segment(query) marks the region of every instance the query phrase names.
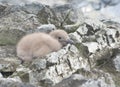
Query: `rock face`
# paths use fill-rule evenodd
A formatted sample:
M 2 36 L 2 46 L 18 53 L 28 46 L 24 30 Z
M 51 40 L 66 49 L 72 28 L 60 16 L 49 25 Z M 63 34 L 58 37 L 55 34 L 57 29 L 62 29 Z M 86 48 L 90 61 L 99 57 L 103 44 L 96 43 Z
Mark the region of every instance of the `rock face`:
M 114 83 L 111 78 L 112 77 L 108 77 L 110 76 L 104 73 L 100 72 L 102 71 L 96 72 L 97 71 L 94 71 L 90 72 L 85 72 L 90 74 L 94 76 L 91 78 L 87 78 L 79 74 L 75 74 L 71 76 L 68 78 L 64 79 L 59 83 L 52 87 L 101 87 L 99 86 L 104 87 L 115 87 Z M 112 84 L 107 83 L 107 80 L 105 83 L 105 79 L 109 80 L 111 83 Z M 104 74 L 105 76 L 104 77 L 100 76 L 103 75 Z M 96 77 L 99 77 L 97 80 Z M 101 75 L 99 74 L 101 73 Z M 99 75 L 96 75 L 97 74 Z
M 32 85 L 27 83 L 22 83 L 18 81 L 15 80 L 17 79 L 13 79 L 11 78 L 7 79 L 1 78 L 0 81 L 1 85 L 0 83 L 0 87 L 36 87 Z
M 28 3 L 24 5 L 15 5 L 3 4 L 3 0 L 1 0 L 2 2 L 0 5 L 0 87 L 89 87 L 120 87 L 120 24 L 114 21 L 106 19 L 100 19 L 96 17 L 83 15 L 79 8 L 75 7 L 71 3 L 77 4 L 70 0 L 67 2 L 72 2 L 67 4 L 61 5 L 55 5 L 51 7 L 38 3 Z M 51 53 L 41 58 L 37 58 L 30 63 L 21 64 L 21 62 L 16 55 L 16 45 L 20 38 L 27 34 L 37 32 L 43 32 L 48 33 L 55 29 L 59 29 L 61 28 L 66 30 L 71 38 L 75 42 L 74 46 L 69 44 L 67 46 L 56 52 Z

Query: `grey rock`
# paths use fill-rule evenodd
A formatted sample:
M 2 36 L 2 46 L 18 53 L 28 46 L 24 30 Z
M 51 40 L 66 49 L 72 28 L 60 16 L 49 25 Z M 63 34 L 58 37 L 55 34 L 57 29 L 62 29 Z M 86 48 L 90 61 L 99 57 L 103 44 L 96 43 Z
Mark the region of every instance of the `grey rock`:
M 110 23 L 108 22 L 105 23 L 104 21 L 103 23 L 98 20 L 94 20 L 94 22 L 90 19 L 91 20 L 87 19 L 86 21 L 85 19 L 85 24 L 82 25 L 84 26 L 79 26 L 79 28 L 74 33 L 70 34 L 71 38 L 77 42 L 82 43 L 80 42 L 87 43 L 95 42 L 99 45 L 98 48 L 101 49 L 106 46 L 109 46 L 114 47 L 117 42 L 118 45 L 119 41 L 120 36 L 119 38 L 119 32 L 120 32 L 118 28 L 119 26 L 117 23 L 111 22 L 115 24 L 113 26 L 111 23 L 110 21 Z
M 81 35 L 86 35 L 88 32 L 88 28 L 85 26 L 81 26 L 83 27 L 79 27 L 77 30 L 77 32 Z
M 25 35 L 25 32 L 21 31 L 22 30 L 12 29 L 1 29 L 0 32 L 0 44 L 1 46 L 4 45 L 2 46 L 7 45 L 15 45 L 22 36 Z
M 71 25 L 73 24 L 69 25 L 65 25 L 63 26 L 64 28 L 68 33 L 75 32 L 80 25 L 80 23 L 74 23 L 76 24 Z
M 97 79 L 95 80 L 103 78 L 107 80 L 105 82 L 109 84 L 110 85 L 114 85 L 114 83 L 113 79 L 111 75 L 101 70 L 95 69 L 87 70 L 83 68 L 84 69 L 78 69 L 75 73 L 75 74 L 79 74 L 84 76 L 84 78 L 91 79 Z M 88 76 L 88 74 L 89 74 L 89 75 Z
M 115 64 L 116 71 L 120 72 L 120 54 L 118 54 L 114 60 L 114 64 Z
M 83 43 L 86 42 L 96 42 L 96 36 L 92 35 L 94 36 L 86 36 L 82 37 L 82 41 Z
M 57 17 L 58 15 L 60 19 L 63 19 L 60 21 L 64 23 L 63 24 L 65 23 L 70 24 L 75 23 L 79 20 L 77 19 L 83 17 L 82 12 L 81 12 L 77 10 L 76 12 L 75 8 L 74 10 L 71 4 L 66 4 L 64 5 L 56 6 L 53 8 L 57 15 Z M 76 15 L 77 16 L 74 15 L 75 13 Z M 78 17 L 78 15 L 79 15 L 79 16 Z M 80 17 L 80 15 L 81 15 L 81 16 Z M 62 17 L 62 16 L 63 16 L 64 17 Z
M 16 11 L 20 11 L 21 10 L 21 6 L 17 5 L 6 5 L 6 7 L 3 11 L 1 17 L 5 16 L 11 13 Z
M 0 87 L 36 87 L 28 83 L 23 83 L 19 81 L 15 80 L 17 79 L 9 78 L 5 79 L 7 78 L 0 78 L 0 84 L 1 82 Z
M 109 44 L 111 44 L 111 45 L 115 43 L 116 41 L 117 43 L 117 39 L 116 36 L 117 30 L 113 29 L 109 29 L 109 31 L 108 29 L 106 33 L 107 35 Z
M 106 5 L 115 5 L 119 3 L 120 3 L 120 1 L 118 0 L 100 0 Z
M 0 16 L 1 14 L 4 10 L 5 10 L 7 6 L 2 4 L 0 4 Z
M 37 16 L 40 22 L 40 23 L 45 24 L 50 24 L 48 23 L 53 24 L 57 25 L 55 24 L 57 20 L 55 12 L 52 10 L 54 9 L 52 9 L 48 6 L 46 6 L 42 9 L 40 9 L 42 10 L 38 12 Z
M 14 78 L 18 77 L 21 81 L 21 82 L 28 83 L 30 82 L 30 76 L 31 70 L 30 69 L 25 67 L 25 66 L 20 65 L 20 66 L 17 67 L 15 72 L 10 76 L 8 77 Z
M 118 53 L 118 49 L 111 48 L 107 47 L 106 47 L 101 50 L 96 51 L 95 53 L 90 56 L 90 57 L 92 61 L 92 62 L 97 63 L 95 65 L 97 66 L 95 67 L 104 68 L 102 67 L 106 68 L 107 68 L 107 70 L 111 72 L 111 71 L 115 69 L 114 66 L 112 58 L 115 58 L 113 57 L 117 54 L 115 53 Z M 110 70 L 109 64 L 110 65 L 112 65 Z M 105 66 L 106 66 L 107 67 L 105 67 Z M 109 68 L 108 69 L 108 67 L 109 67 Z
M 51 32 L 51 31 L 56 29 L 55 25 L 53 24 L 44 24 L 42 25 L 36 28 L 38 29 L 34 30 L 37 32 L 43 32 L 47 33 Z
M 37 69 L 39 71 L 45 69 L 47 64 L 46 65 L 47 61 L 44 59 L 35 59 L 30 66 L 30 69 L 35 70 L 33 69 Z
M 104 80 L 104 79 L 108 77 L 102 77 L 102 76 L 96 79 L 97 80 L 93 79 L 88 79 L 83 76 L 79 74 L 74 74 L 68 78 L 64 79 L 60 82 L 58 83 L 54 86 L 52 87 L 89 87 L 87 86 L 92 87 L 100 87 L 98 86 L 107 87 L 109 86 L 110 87 L 114 87 L 116 86 L 112 84 L 108 84 L 110 83 Z M 110 81 L 112 81 L 111 76 L 110 79 L 109 77 Z
M 28 14 L 20 9 L 19 11 L 17 10 L 16 10 L 12 12 L 10 10 L 12 9 L 7 9 L 6 12 L 3 13 L 1 18 L 0 19 L 1 24 L 0 25 L 1 30 L 5 30 L 12 31 L 12 29 L 15 30 L 16 28 L 16 32 L 20 30 L 22 30 L 24 32 L 30 32 L 28 31 L 36 29 L 39 24 L 40 26 L 40 23 L 39 23 L 37 18 L 36 18 L 34 14 L 33 15 L 29 14 Z
M 80 87 L 80 85 L 84 84 L 86 82 L 86 78 L 85 80 L 84 77 L 80 75 L 74 74 L 76 75 L 72 75 L 71 77 L 64 79 L 59 83 L 52 87 Z
M 94 54 L 94 57 L 98 59 L 105 59 L 109 58 L 113 55 L 114 51 L 113 53 L 114 50 L 109 48 L 110 47 L 107 47 L 103 48 L 103 49 L 99 51 Z M 96 56 L 95 57 L 95 55 L 96 55 Z
M 100 20 L 96 19 L 86 19 L 85 21 L 87 29 L 88 28 L 90 32 L 88 33 L 92 32 L 91 33 L 93 32 L 94 33 L 98 31 L 100 30 L 98 29 L 102 29 L 106 27 L 107 26 L 103 24 Z
M 104 87 L 108 87 L 109 86 L 110 87 L 115 87 L 115 85 L 111 85 L 111 86 L 109 84 L 105 83 L 103 78 L 96 80 L 89 80 L 84 84 L 80 87 L 89 87 L 87 86 L 92 87 L 100 87 L 100 86 Z
M 11 0 L 12 1 L 6 0 L 0 0 L 0 2 L 4 3 L 2 4 L 6 4 L 19 5 L 24 5 L 24 4 L 29 2 L 26 0 L 15 0 L 17 1 Z
M 112 46 L 111 47 L 115 44 L 119 42 L 120 41 L 118 41 L 120 37 L 119 36 L 119 32 L 120 32 L 118 28 L 119 27 L 118 24 L 113 25 L 109 25 L 109 21 L 107 25 L 106 23 L 106 29 L 105 27 L 103 31 L 103 29 L 97 32 L 96 33 L 96 39 L 98 43 L 102 45 L 102 47 L 108 46 Z
M 43 5 L 39 3 L 32 3 L 28 4 L 24 4 L 26 5 L 22 6 L 22 10 L 26 12 L 27 13 L 32 14 L 36 14 L 34 15 L 38 14 L 38 12 L 44 8 L 44 5 Z
M 33 84 L 37 84 L 38 86 L 39 82 L 46 81 L 47 81 L 51 80 L 49 81 L 53 82 L 52 84 L 59 82 L 61 80 L 62 80 L 63 77 L 67 77 L 69 76 L 75 71 L 80 68 L 87 67 L 86 69 L 89 69 L 89 66 L 87 62 L 87 59 L 83 59 L 79 53 L 78 49 L 74 46 L 69 46 L 68 44 L 68 46 L 62 49 L 57 52 L 52 53 L 46 56 L 46 58 L 45 58 L 47 62 L 46 66 L 47 64 L 47 67 L 46 68 L 42 70 L 42 69 L 39 68 L 41 67 L 35 67 L 35 69 L 32 69 L 35 71 L 31 72 L 30 77 L 30 78 L 34 78 L 35 79 L 31 79 L 31 81 Z M 41 65 L 39 64 L 35 65 L 37 66 Z M 50 80 L 47 80 L 48 79 Z
M 54 7 L 54 10 L 56 14 L 59 19 L 58 19 L 61 23 L 61 27 L 64 27 L 65 25 L 65 29 L 67 25 L 70 25 L 76 29 L 77 27 L 77 25 L 78 27 L 80 23 L 81 25 L 84 21 L 84 17 L 82 11 L 78 9 L 76 10 L 75 8 L 74 10 L 71 4 L 64 4 L 66 5 L 58 6 Z M 72 31 L 71 29 L 69 32 Z M 67 28 L 66 30 L 68 30 Z
M 8 58 L 16 57 L 16 55 L 15 46 L 0 46 L 0 58 L 5 58 L 10 57 Z
M 52 24 L 56 25 L 54 26 L 61 28 L 65 26 L 63 25 L 69 25 L 77 22 L 79 17 L 79 19 L 84 19 L 83 15 L 81 11 L 77 11 L 73 9 L 72 9 L 71 5 L 67 4 L 60 6 L 55 6 L 52 8 L 51 8 L 48 6 L 45 7 L 40 11 L 39 12 L 37 16 L 38 16 L 40 22 L 44 24 L 50 24 L 48 23 Z M 76 14 L 78 15 L 73 15 Z M 83 21 L 82 22 L 83 24 Z
M 3 72 L 15 72 L 15 71 L 17 67 L 20 63 L 20 61 L 15 58 L 1 58 L 0 61 L 0 71 Z
M 69 35 L 72 40 L 76 43 L 81 43 L 82 41 L 82 37 L 78 34 L 80 33 L 75 32 L 74 33 L 70 33 Z

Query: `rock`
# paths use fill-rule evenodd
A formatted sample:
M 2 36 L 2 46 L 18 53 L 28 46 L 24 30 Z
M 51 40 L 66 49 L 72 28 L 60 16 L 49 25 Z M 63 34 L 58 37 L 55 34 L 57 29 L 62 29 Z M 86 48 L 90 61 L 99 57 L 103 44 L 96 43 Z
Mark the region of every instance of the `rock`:
M 80 75 L 74 74 L 76 75 L 73 75 L 68 78 L 64 79 L 59 83 L 52 87 L 78 87 L 87 81 L 85 80 L 87 79 L 83 79 L 85 78 L 81 75 Z
M 96 42 L 96 36 L 92 35 L 94 36 L 86 36 L 82 37 L 82 42 L 84 43 L 89 42 L 87 43 L 92 42 Z
M 57 3 L 55 0 L 51 0 L 47 1 L 41 0 L 42 1 L 37 1 L 40 3 L 51 6 L 51 7 L 55 5 L 63 5 L 67 3 L 67 0 L 59 0 Z
M 81 26 L 78 26 L 80 27 L 76 30 L 77 31 L 73 33 L 71 37 L 71 35 L 70 33 L 71 38 L 75 39 L 76 41 L 80 43 L 83 42 L 96 42 L 96 38 L 98 38 L 98 33 L 101 34 L 101 32 L 106 32 L 102 29 L 105 28 L 105 25 L 101 22 L 98 20 L 97 19 L 95 24 L 95 22 L 92 22 L 88 19 L 84 21 L 86 22 Z M 97 40 L 100 41 L 102 40 Z
M 101 0 L 101 2 L 102 2 L 106 5 L 111 5 L 109 6 L 114 5 L 115 5 L 119 3 L 120 3 L 120 1 L 118 0 Z
M 15 72 L 17 67 L 19 66 L 20 62 L 20 61 L 15 58 L 0 58 L 0 71 L 3 77 L 6 78 L 10 76 Z
M 69 35 L 72 40 L 76 43 L 81 43 L 82 41 L 82 37 L 80 36 L 78 32 L 73 32 L 75 33 L 70 33 Z
M 115 64 L 116 71 L 120 72 L 120 54 L 118 54 L 114 60 L 113 59 L 114 62 L 114 66 Z
M 102 72 L 100 71 L 101 72 L 94 71 L 92 72 L 89 73 L 89 75 L 91 74 L 90 73 L 94 75 L 91 75 L 89 80 L 88 78 L 87 80 L 87 77 L 86 78 L 87 75 L 87 72 L 86 75 L 86 76 L 84 76 L 85 74 L 85 72 L 83 73 L 84 75 L 80 75 L 82 74 L 74 74 L 67 78 L 62 80 L 62 81 L 58 83 L 54 86 L 52 87 L 74 87 L 72 86 L 77 87 L 89 87 L 87 86 L 92 87 L 100 87 L 98 86 L 107 87 L 109 86 L 110 87 L 115 87 L 114 83 L 110 76 L 111 75 L 106 74 Z M 96 75 L 98 76 L 96 76 L 96 80 L 94 77 L 92 79 L 91 76 L 92 76 Z M 96 74 L 98 74 L 99 72 L 99 76 Z M 102 76 L 104 74 L 106 75 Z M 101 75 L 100 74 L 101 73 Z
M 119 76 L 120 78 L 119 73 L 120 75 L 119 71 L 117 71 L 119 66 L 119 62 L 118 65 L 116 61 L 117 59 L 118 54 L 119 56 L 118 52 L 119 54 L 119 49 L 117 48 L 111 48 L 105 47 L 107 48 L 103 48 L 103 51 L 102 49 L 99 53 L 99 51 L 96 53 L 94 53 L 98 55 L 94 56 L 94 59 L 90 58 L 92 60 L 96 60 L 96 63 L 95 61 L 91 61 L 97 64 L 95 65 L 94 66 L 100 69 L 106 71 L 104 72 L 110 73 L 112 78 L 114 79 L 112 80 L 116 83 L 114 84 L 119 87 L 120 83 L 119 85 Z M 95 59 L 98 58 L 100 59 Z
M 11 78 L 6 78 L 8 79 L 4 78 L 0 78 L 0 84 L 1 82 L 0 87 L 36 87 L 28 83 L 22 83 L 18 80 Z
M 57 2 L 54 0 L 45 1 L 43 0 L 40 1 L 36 0 L 19 0 L 13 1 L 15 0 L 8 1 L 10 0 L 0 0 L 0 2 L 4 3 L 5 4 L 19 5 L 22 5 L 29 4 L 37 2 L 38 3 L 42 3 L 43 5 L 47 5 L 51 6 L 59 4 L 61 5 L 66 3 L 68 1 L 64 0 L 60 0 Z
M 6 6 L 2 4 L 0 4 L 0 13 L 1 11 L 0 16 L 1 14 L 6 8 Z
M 91 67 L 96 67 L 105 71 L 105 72 L 112 73 L 111 78 L 113 78 L 113 79 L 115 83 L 119 87 L 119 81 L 118 83 L 119 77 L 119 71 L 117 74 L 113 60 L 114 56 L 117 55 L 116 52 L 117 54 L 120 47 L 119 42 L 118 38 L 119 40 L 119 24 L 115 22 L 110 21 L 106 22 L 101 22 L 98 20 L 95 22 L 91 22 L 88 18 L 86 21 L 85 19 L 85 24 L 84 24 L 77 29 L 75 33 L 70 34 L 71 38 L 79 44 L 76 44 L 76 47 L 79 49 L 82 49 L 85 48 L 84 50 L 80 50 L 80 52 L 83 56 L 82 57 L 88 58 L 89 61 L 88 61 L 91 65 Z M 82 44 L 82 48 L 81 47 L 81 45 L 78 43 L 82 43 Z M 115 64 L 118 65 L 120 64 Z M 86 48 L 84 47 L 86 46 Z
M 51 32 L 51 31 L 56 29 L 55 25 L 51 24 L 44 24 L 42 25 L 36 28 L 38 29 L 34 30 L 37 32 L 43 32 L 47 33 Z
M 11 0 L 12 1 L 6 0 L 0 0 L 0 2 L 4 3 L 2 4 L 6 4 L 19 5 L 24 5 L 24 4 L 29 2 L 26 0 L 15 0 L 17 1 Z
M 23 31 L 15 29 L 4 29 L 2 30 L 1 28 L 0 37 L 0 44 L 1 46 L 8 45 L 15 45 L 18 41 L 25 33 Z
M 14 72 L 19 64 L 20 64 L 20 61 L 15 58 L 7 58 L 3 59 L 5 58 L 0 58 L 0 71 L 3 72 Z
M 97 80 L 90 80 L 92 79 L 89 80 L 80 87 L 89 87 L 87 86 L 92 87 L 98 87 L 100 86 L 105 87 L 109 87 L 107 86 L 111 87 L 115 87 L 115 85 L 110 85 L 104 82 L 105 81 L 104 78 L 101 78 Z
M 31 3 L 29 4 L 25 4 L 22 8 L 22 10 L 26 12 L 27 13 L 32 14 L 36 14 L 34 15 L 38 14 L 38 12 L 42 10 L 44 7 L 45 6 L 39 3 Z
M 33 69 L 37 69 L 39 71 L 44 70 L 47 66 L 47 61 L 44 59 L 37 59 L 33 61 L 30 67 L 30 69 L 35 70 Z
M 55 12 L 57 15 L 57 17 L 58 15 L 61 20 L 62 18 L 61 22 L 65 23 L 66 21 L 67 24 L 76 23 L 77 21 L 77 16 L 74 16 L 75 13 L 78 13 L 74 11 L 76 10 L 73 9 L 71 4 L 64 4 L 66 5 L 62 5 L 58 6 L 60 5 L 53 7 L 55 8 L 53 8 Z M 76 15 L 77 15 L 78 14 L 76 14 Z
M 86 26 L 89 30 L 88 33 L 93 34 L 91 33 L 95 33 L 101 29 L 105 28 L 107 26 L 105 25 L 100 21 L 97 19 L 86 19 L 85 22 Z M 94 20 L 94 21 L 93 22 L 93 20 Z
M 15 46 L 0 46 L 0 58 L 5 58 L 10 57 L 8 58 L 16 57 L 16 55 Z
M 55 24 L 56 27 L 55 21 L 56 22 L 57 21 L 58 23 L 56 16 L 56 15 L 52 9 L 48 6 L 46 6 L 42 9 L 40 9 L 42 10 L 38 12 L 37 16 L 39 20 L 40 23 L 45 24 L 50 24 L 48 23 L 52 24 Z
M 82 12 L 80 11 L 82 10 L 77 9 L 77 10 L 73 8 L 71 4 L 64 4 L 66 5 L 56 6 L 52 9 L 54 10 L 56 14 L 59 19 L 58 19 L 60 22 L 60 27 L 65 27 L 65 29 L 67 25 L 70 26 L 70 25 L 76 29 L 78 27 L 76 26 L 78 26 L 84 22 L 84 17 Z M 70 29 L 69 33 L 71 31 Z M 75 25 L 76 27 L 74 27 Z
M 64 29 L 69 33 L 75 32 L 80 25 L 80 23 L 76 23 L 72 25 L 66 25 L 65 24 Z
M 69 76 L 79 68 L 82 68 L 87 66 L 86 70 L 87 69 L 89 69 L 89 65 L 87 63 L 87 59 L 83 59 L 79 53 L 78 49 L 74 46 L 69 46 L 68 44 L 68 46 L 62 49 L 57 52 L 52 52 L 54 53 L 49 54 L 44 58 L 46 59 L 40 59 L 39 58 L 36 63 L 35 61 L 37 60 L 33 61 L 33 64 L 37 64 L 34 66 L 37 66 L 31 69 L 33 70 L 30 75 L 31 81 L 29 81 L 33 84 L 40 85 L 38 84 L 46 85 L 41 83 L 43 83 L 43 81 L 44 81 L 50 85 L 52 85 L 60 81 L 60 79 L 61 81 L 63 77 L 67 77 Z M 47 61 L 45 66 L 45 60 Z M 38 63 L 37 63 L 39 60 L 40 62 Z M 39 64 L 41 62 L 42 62 L 43 63 Z M 46 66 L 47 64 L 47 68 Z
M 30 69 L 20 65 L 20 66 L 17 67 L 15 72 L 9 77 L 14 78 L 17 76 L 21 79 L 22 82 L 26 83 L 30 82 L 30 76 L 29 76 L 31 72 L 31 70 Z
M 0 78 L 3 78 L 3 76 L 0 72 Z
M 105 59 L 110 58 L 113 54 L 114 53 L 113 50 L 108 47 L 103 48 L 102 50 L 98 51 L 95 53 L 94 54 L 94 58 L 97 58 L 98 60 L 101 59 Z
M 106 33 L 108 37 L 108 40 L 109 44 L 113 44 L 113 43 L 117 42 L 117 40 L 116 36 L 117 30 L 113 29 L 109 29 Z
M 88 34 L 88 28 L 85 26 L 81 26 L 83 27 L 79 27 L 77 30 L 77 31 L 80 35 L 84 35 Z
M 36 29 L 39 24 L 40 26 L 40 23 L 39 23 L 37 18 L 36 18 L 34 14 L 29 14 L 21 10 L 21 6 L 20 8 L 18 7 L 19 10 L 11 11 L 12 7 L 9 8 L 9 6 L 7 10 L 6 8 L 6 11 L 3 13 L 1 18 L 0 19 L 1 24 L 0 25 L 1 30 L 6 30 L 11 31 L 16 29 L 16 32 L 20 30 L 25 31 L 23 32 L 28 32 L 29 34 L 30 30 L 32 30 Z
M 95 53 L 99 48 L 99 44 L 96 42 L 87 42 L 82 44 L 88 47 L 88 51 L 91 53 Z
M 111 47 L 115 44 L 119 42 L 120 41 L 118 41 L 120 37 L 119 38 L 119 33 L 118 26 L 115 27 L 114 25 L 112 28 L 112 24 L 110 28 L 108 24 L 104 30 L 99 30 L 101 31 L 96 32 L 96 39 L 99 44 L 102 44 L 102 47 L 108 46 L 112 46 Z M 117 34 L 117 38 L 116 36 Z
M 83 19 L 84 19 L 83 15 L 81 11 L 77 11 L 73 9 L 72 9 L 71 5 L 67 4 L 60 6 L 55 6 L 52 8 L 48 6 L 45 7 L 40 11 L 39 12 L 37 15 L 39 19 L 40 23 L 46 24 L 50 24 L 48 23 L 52 24 L 56 25 L 55 26 L 59 28 L 63 28 L 65 24 L 66 25 L 69 25 L 77 22 L 78 20 L 78 18 L 82 20 Z M 84 21 L 79 21 L 80 25 L 82 23 L 80 22 L 84 23 L 82 22 Z M 73 15 L 76 14 L 78 15 Z M 48 14 L 50 15 L 47 15 Z

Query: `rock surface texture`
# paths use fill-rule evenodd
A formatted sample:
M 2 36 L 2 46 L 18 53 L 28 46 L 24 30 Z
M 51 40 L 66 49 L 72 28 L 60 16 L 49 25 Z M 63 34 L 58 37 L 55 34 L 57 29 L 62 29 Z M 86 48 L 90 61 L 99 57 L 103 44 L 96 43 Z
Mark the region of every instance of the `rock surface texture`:
M 11 3 L 15 0 L 8 1 L 10 0 L 0 0 L 0 58 L 0 87 L 120 87 L 120 22 L 113 21 L 113 20 L 100 14 L 99 11 L 96 15 L 96 10 L 99 3 L 104 3 L 105 6 L 113 5 L 113 3 L 117 3 L 112 1 L 108 4 L 108 2 L 104 2 L 107 0 L 99 0 L 100 2 L 92 2 L 86 0 L 79 2 L 79 0 L 72 1 L 68 0 L 67 4 L 60 5 L 56 4 L 51 6 L 45 5 L 37 2 L 35 3 L 27 3 L 27 0 L 24 2 L 21 0 L 22 4 L 16 4 L 17 2 Z M 69 33 L 69 37 L 74 41 L 73 45 L 69 44 L 56 52 L 53 52 L 41 58 L 37 58 L 30 62 L 22 64 L 16 54 L 16 45 L 21 38 L 25 35 L 30 34 L 36 32 L 43 32 L 48 33 L 52 31 L 58 29 L 62 29 Z M 87 14 L 82 13 L 83 9 L 91 7 L 91 5 L 97 7 L 91 10 L 95 11 Z M 88 4 L 82 7 L 79 5 L 78 7 L 78 3 L 84 3 L 88 2 Z M 90 10 L 89 8 L 85 10 Z M 66 2 L 66 0 L 62 0 Z

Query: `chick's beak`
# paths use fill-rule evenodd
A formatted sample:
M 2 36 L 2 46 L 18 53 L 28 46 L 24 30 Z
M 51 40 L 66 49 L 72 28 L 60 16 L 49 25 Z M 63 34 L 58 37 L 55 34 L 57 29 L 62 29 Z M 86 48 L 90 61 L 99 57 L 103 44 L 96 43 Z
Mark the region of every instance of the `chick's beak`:
M 70 39 L 68 39 L 67 42 L 67 44 L 74 44 L 74 41 Z

